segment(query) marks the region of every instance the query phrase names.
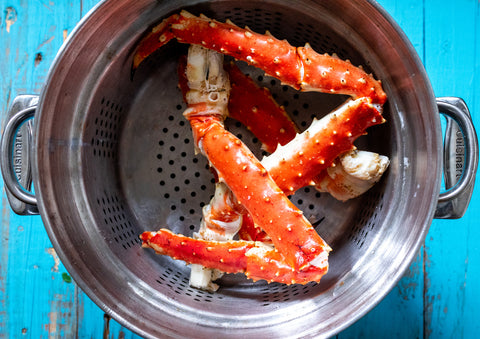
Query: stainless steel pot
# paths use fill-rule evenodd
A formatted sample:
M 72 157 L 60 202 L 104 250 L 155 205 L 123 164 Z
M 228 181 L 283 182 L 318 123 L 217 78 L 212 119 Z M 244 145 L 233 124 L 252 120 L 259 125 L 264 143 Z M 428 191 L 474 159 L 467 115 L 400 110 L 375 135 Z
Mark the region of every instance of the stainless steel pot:
M 413 48 L 391 18 L 374 1 L 194 1 L 114 0 L 101 2 L 79 25 L 60 51 L 51 69 L 37 106 L 34 97 L 24 96 L 15 99 L 2 141 L 2 171 L 15 211 L 24 214 L 35 213 L 38 207 L 48 233 L 61 260 L 79 285 L 96 303 L 119 322 L 146 337 L 328 337 L 347 327 L 367 312 L 389 292 L 416 255 L 433 217 L 461 217 L 469 203 L 478 161 L 478 144 L 467 108 L 460 98 L 435 98 L 426 74 Z M 292 285 L 252 283 L 241 276 L 225 276 L 217 293 L 211 294 L 188 287 L 189 268 L 182 263 L 141 249 L 138 236 L 142 231 L 168 227 L 177 232 L 191 234 L 198 225 L 202 208 L 213 192 L 212 178 L 202 157 L 194 155 L 190 131 L 181 114 L 185 106 L 177 88 L 176 61 L 186 47 L 173 42 L 153 55 L 131 79 L 132 51 L 148 27 L 183 8 L 221 20 L 228 18 L 240 25 L 247 25 L 257 31 L 270 30 L 276 37 L 288 39 L 294 46 L 308 42 L 319 52 L 333 52 L 369 69 L 382 81 L 389 97 L 385 113 L 388 123 L 369 129 L 369 135 L 359 140 L 358 146 L 390 156 L 391 165 L 381 182 L 360 198 L 342 204 L 307 187 L 291 198 L 317 226 L 318 231 L 332 247 L 330 270 L 320 284 Z M 308 125 L 313 115 L 321 116 L 346 98 L 314 93 L 298 93 L 261 74 L 258 70 L 242 65 L 261 85 L 267 85 L 302 127 Z M 261 156 L 258 141 L 240 126 L 232 122 L 228 127 Z M 439 110 L 449 117 L 444 151 Z M 447 191 L 440 194 L 443 156 Z M 30 167 L 33 172 L 34 195 L 25 191 L 31 180 L 28 175 Z M 35 114 L 35 119 L 19 129 L 20 125 Z

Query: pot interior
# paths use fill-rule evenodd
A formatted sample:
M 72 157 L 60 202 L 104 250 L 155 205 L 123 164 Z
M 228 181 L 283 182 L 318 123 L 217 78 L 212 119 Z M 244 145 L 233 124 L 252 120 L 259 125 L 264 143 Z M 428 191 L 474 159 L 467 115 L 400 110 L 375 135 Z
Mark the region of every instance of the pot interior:
M 384 16 L 370 3 L 292 3 L 285 1 L 218 1 L 193 5 L 183 2 L 171 4 L 143 0 L 132 5 L 125 1 L 111 1 L 102 5 L 83 23 L 59 57 L 43 95 L 37 133 L 38 189 L 41 193 L 43 215 L 47 229 L 65 264 L 84 290 L 102 307 L 121 322 L 144 336 L 177 336 L 194 331 L 203 337 L 211 335 L 279 335 L 288 336 L 331 335 L 352 323 L 371 308 L 388 292 L 415 255 L 431 220 L 433 199 L 438 195 L 438 131 L 429 127 L 439 125 L 429 85 L 411 47 Z M 186 106 L 177 85 L 177 60 L 188 48 L 174 40 L 146 60 L 132 77 L 131 64 L 134 47 L 149 27 L 182 8 L 196 15 L 203 14 L 221 21 L 229 19 L 239 26 L 248 26 L 256 32 L 268 31 L 298 47 L 308 42 L 319 53 L 334 53 L 374 73 L 383 83 L 389 99 L 384 110 L 385 124 L 371 128 L 356 143 L 357 148 L 387 155 L 391 161 L 390 167 L 377 185 L 359 198 L 341 202 L 308 186 L 290 197 L 333 249 L 330 256 L 330 270 L 319 284 L 291 285 L 250 281 L 240 274 L 223 276 L 217 293 L 209 293 L 188 286 L 190 267 L 183 263 L 142 248 L 138 237 L 142 232 L 166 227 L 177 233 L 189 235 L 198 230 L 203 206 L 208 203 L 214 191 L 214 179 L 203 156 L 195 154 L 189 125 L 182 115 Z M 308 127 L 313 117 L 320 118 L 347 99 L 343 96 L 298 92 L 263 74 L 260 70 L 239 62 L 239 66 L 260 85 L 270 89 L 278 103 L 284 106 L 302 131 Z M 257 139 L 237 122 L 228 119 L 226 126 L 253 150 L 260 159 L 264 154 Z M 389 47 L 393 38 L 396 48 Z M 72 113 L 59 115 L 67 109 Z

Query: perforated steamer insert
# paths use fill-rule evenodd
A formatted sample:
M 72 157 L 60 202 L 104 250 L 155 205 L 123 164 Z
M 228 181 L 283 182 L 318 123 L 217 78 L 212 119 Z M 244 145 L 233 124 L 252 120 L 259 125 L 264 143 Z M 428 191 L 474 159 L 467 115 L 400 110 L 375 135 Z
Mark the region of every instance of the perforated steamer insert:
M 239 310 L 244 310 L 246 317 L 263 317 L 270 313 L 277 313 L 283 308 L 298 308 L 303 313 L 302 301 L 310 305 L 312 299 L 332 287 L 332 279 L 338 279 L 350 270 L 340 257 L 340 267 L 336 264 L 339 248 L 347 248 L 361 256 L 370 241 L 369 233 L 375 226 L 375 219 L 382 209 L 383 183 L 361 198 L 349 203 L 337 202 L 328 195 L 307 187 L 290 197 L 333 247 L 331 270 L 325 283 L 288 286 L 280 284 L 252 283 L 240 276 L 228 276 L 222 279 L 220 292 L 213 294 L 188 287 L 189 268 L 182 262 L 154 255 L 148 250 L 140 249 L 139 234 L 143 231 L 167 227 L 178 233 L 190 235 L 199 227 L 202 207 L 210 201 L 214 188 L 214 180 L 204 156 L 195 154 L 189 125 L 182 115 L 186 106 L 177 85 L 176 64 L 179 53 L 186 53 L 185 47 L 173 42 L 170 46 L 158 52 L 145 68 L 135 75 L 135 94 L 121 93 L 116 95 L 108 93 L 112 85 L 100 86 L 93 100 L 89 115 L 94 127 L 84 131 L 84 139 L 90 141 L 91 147 L 85 147 L 83 156 L 86 169 L 95 163 L 96 172 L 103 171 L 101 183 L 93 185 L 85 183 L 98 226 L 112 254 L 125 263 L 134 274 L 141 274 L 154 293 L 159 293 L 171 301 L 179 309 L 187 308 L 205 312 L 204 316 L 218 313 L 230 321 L 243 318 Z M 302 45 L 308 41 L 319 52 L 334 53 L 365 65 L 353 48 L 343 43 L 339 45 L 337 34 L 318 28 L 318 23 L 308 18 L 285 28 L 285 20 L 292 20 L 292 13 L 256 7 L 231 8 L 222 10 L 220 5 L 212 16 L 221 20 L 229 19 L 241 26 L 247 25 L 260 33 L 268 29 L 279 38 L 286 38 L 294 45 Z M 320 118 L 347 98 L 315 93 L 301 93 L 281 84 L 278 80 L 263 75 L 261 70 L 241 64 L 242 69 L 260 85 L 270 88 L 276 101 L 284 106 L 302 130 L 309 126 L 313 118 Z M 226 127 L 247 144 L 261 158 L 264 154 L 257 139 L 239 123 L 230 120 Z M 377 142 L 371 139 L 359 140 L 367 149 L 378 151 Z M 104 76 L 113 77 L 111 71 Z
M 70 67 L 63 69 L 57 64 L 52 70 L 39 107 L 41 111 L 65 112 L 56 116 L 44 114 L 36 121 L 37 177 L 53 177 L 57 183 L 39 181 L 36 190 L 43 198 L 39 205 L 48 232 L 63 262 L 88 295 L 118 321 L 146 337 L 181 337 L 186 334 L 201 337 L 300 337 L 333 335 L 363 315 L 387 293 L 416 254 L 433 214 L 431 196 L 438 196 L 438 184 L 425 178 L 426 173 L 439 173 L 438 146 L 440 135 L 429 127 L 440 123 L 420 113 L 434 110 L 430 89 L 422 78 L 412 83 L 407 68 L 419 66 L 399 41 L 397 53 L 388 59 L 379 47 L 392 31 L 369 32 L 375 24 L 362 27 L 360 23 L 375 19 L 380 26 L 389 24 L 370 3 L 330 2 L 292 2 L 219 1 L 204 3 L 144 1 L 105 1 L 81 24 L 60 55 Z M 172 42 L 152 55 L 131 78 L 132 54 L 135 46 L 149 27 L 181 9 L 221 20 L 230 19 L 239 26 L 247 25 L 256 32 L 268 30 L 276 37 L 298 46 L 309 42 L 317 52 L 335 53 L 371 71 L 382 80 L 389 98 L 385 111 L 386 124 L 373 127 L 356 144 L 359 148 L 390 156 L 391 166 L 380 182 L 362 197 L 343 203 L 309 187 L 299 190 L 291 199 L 315 226 L 318 232 L 332 247 L 329 272 L 319 284 L 293 285 L 249 281 L 242 275 L 227 275 L 221 278 L 219 291 L 213 294 L 188 287 L 190 268 L 183 263 L 142 248 L 138 236 L 144 231 L 168 227 L 174 232 L 190 235 L 198 229 L 203 206 L 209 202 L 214 191 L 214 181 L 204 156 L 195 154 L 189 123 L 181 116 L 186 106 L 178 89 L 176 72 L 178 57 L 187 51 L 187 46 Z M 343 102 L 347 97 L 314 93 L 297 92 L 254 68 L 240 62 L 239 67 L 261 86 L 268 87 L 279 104 L 283 105 L 302 130 L 309 126 L 313 118 L 320 118 Z M 236 121 L 229 120 L 226 127 L 248 145 L 261 160 L 264 154 L 257 139 Z M 416 100 L 417 86 L 423 88 L 427 100 Z M 408 60 L 393 71 L 390 62 Z

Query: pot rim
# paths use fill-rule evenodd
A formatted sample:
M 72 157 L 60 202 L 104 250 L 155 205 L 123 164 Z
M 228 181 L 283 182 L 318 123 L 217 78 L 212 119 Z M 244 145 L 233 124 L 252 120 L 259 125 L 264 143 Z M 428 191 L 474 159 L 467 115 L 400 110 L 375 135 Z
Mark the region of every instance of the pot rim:
M 91 26 L 98 26 L 97 21 L 102 17 L 108 16 L 108 11 L 114 2 L 125 4 L 129 0 L 103 0 L 94 7 L 77 25 L 59 51 L 53 62 L 41 94 L 36 119 L 41 122 L 35 124 L 35 145 L 33 155 L 33 176 L 39 204 L 39 209 L 48 234 L 55 249 L 60 259 L 77 283 L 88 296 L 108 314 L 127 327 L 131 328 L 142 336 L 151 336 L 145 330 L 129 320 L 133 315 L 107 305 L 104 301 L 110 294 L 108 290 L 104 290 L 101 284 L 86 283 L 84 273 L 89 270 L 78 272 L 79 262 L 71 258 L 64 249 L 63 241 L 69 235 L 59 233 L 54 224 L 61 222 L 61 210 L 53 200 L 45 201 L 42 196 L 52 196 L 48 187 L 41 183 L 40 163 L 48 154 L 45 145 L 40 144 L 46 140 L 38 136 L 45 136 L 43 120 L 38 119 L 54 102 L 48 102 L 47 98 L 53 98 L 52 93 L 58 93 L 59 89 L 54 87 L 58 84 L 57 78 L 62 78 L 63 66 L 66 58 L 78 49 L 78 40 L 85 31 L 91 31 Z M 422 215 L 417 215 L 415 220 L 422 220 L 424 226 L 420 228 L 416 242 L 410 246 L 403 261 L 399 267 L 399 271 L 404 272 L 412 262 L 423 242 L 432 221 L 440 188 L 439 182 L 441 178 L 441 162 L 442 142 L 440 120 L 436 119 L 438 123 L 432 130 L 432 142 L 436 143 L 437 149 L 436 155 L 438 160 L 434 169 L 435 171 L 430 189 L 432 201 Z M 365 6 L 374 9 L 382 17 L 403 43 L 403 47 L 409 54 L 409 61 L 418 72 L 416 76 L 424 82 L 425 88 L 424 97 L 428 99 L 428 105 L 431 106 L 432 112 L 438 116 L 438 112 L 433 91 L 422 63 L 413 46 L 399 26 L 387 12 L 376 2 L 372 0 L 365 0 Z M 346 328 L 362 317 L 381 301 L 400 279 L 403 274 L 397 274 L 391 277 L 386 284 L 382 280 L 381 285 L 376 287 L 386 292 L 377 294 L 363 303 L 359 305 L 353 317 L 348 318 L 339 326 L 327 330 L 323 335 L 330 336 Z M 150 0 L 136 1 L 136 7 L 148 7 Z

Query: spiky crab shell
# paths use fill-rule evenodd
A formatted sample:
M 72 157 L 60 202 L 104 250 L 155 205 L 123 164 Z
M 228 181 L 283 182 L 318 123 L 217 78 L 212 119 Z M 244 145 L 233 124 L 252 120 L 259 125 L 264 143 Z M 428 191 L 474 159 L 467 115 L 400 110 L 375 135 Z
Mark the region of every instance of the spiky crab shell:
M 349 62 L 327 54 L 320 54 L 314 51 L 308 44 L 304 47 L 293 47 L 285 40 L 276 39 L 270 34 L 261 34 L 237 26 L 230 22 L 223 23 L 203 16 L 197 17 L 186 11 L 182 11 L 165 19 L 148 33 L 139 44 L 134 54 L 133 69 L 137 68 L 143 60 L 156 50 L 175 38 L 182 43 L 199 45 L 204 47 L 249 63 L 265 71 L 267 75 L 275 77 L 293 88 L 309 91 L 316 91 L 349 95 L 355 98 L 362 97 L 370 97 L 373 103 L 384 104 L 387 98 L 380 83 L 362 69 L 354 66 Z
M 286 145 L 278 147 L 273 154 L 263 159 L 262 163 L 282 190 L 292 193 L 302 187 L 314 184 L 314 179 L 319 173 L 332 165 L 338 156 L 355 148 L 353 142 L 360 136 L 365 134 L 367 128 L 385 122 L 381 114 L 381 106 L 372 104 L 370 98 L 363 97 L 346 103 L 320 120 L 314 120 L 309 128 Z
M 285 259 L 281 253 L 272 248 L 253 241 L 212 241 L 196 239 L 173 233 L 165 228 L 155 232 L 145 232 L 140 236 L 144 247 L 151 248 L 160 254 L 169 256 L 175 259 L 180 259 L 192 264 L 199 264 L 206 267 L 220 270 L 227 273 L 245 273 L 247 277 L 255 281 L 260 280 L 265 280 L 269 282 L 278 282 L 288 284 L 304 284 L 314 281 L 318 283 L 328 270 L 328 263 L 326 259 L 317 266 L 310 265 L 300 270 L 292 269 L 291 265 L 285 264 Z M 328 256 L 327 251 L 324 257 Z
M 285 194 L 277 185 L 265 169 L 246 146 L 236 137 L 224 129 L 221 123 L 210 117 L 197 117 L 189 119 L 196 140 L 202 144 L 201 148 L 218 174 L 219 180 L 225 182 L 240 203 L 248 210 L 255 224 L 260 225 L 266 233 L 273 235 L 272 240 L 276 248 L 283 253 L 288 263 L 295 268 L 300 268 L 304 267 L 324 250 L 329 247 L 316 232 L 300 210 L 289 200 Z
M 179 236 L 167 231 L 156 232 L 154 238 L 161 234 L 167 241 L 150 242 L 147 231 L 142 237 L 146 246 L 152 246 L 160 253 L 176 256 L 180 253 L 180 259 L 229 272 L 236 270 L 243 272 L 253 279 L 263 279 L 291 283 L 297 282 L 298 275 L 305 274 L 307 281 L 317 281 L 326 273 L 329 248 L 298 209 L 288 199 L 283 191 L 293 191 L 297 188 L 310 184 L 314 175 L 324 167 L 329 167 L 337 156 L 353 147 L 353 140 L 364 133 L 368 126 L 383 122 L 380 106 L 385 102 L 386 96 L 379 82 L 359 68 L 334 56 L 317 54 L 309 45 L 297 48 L 268 34 L 261 35 L 248 29 L 242 29 L 229 22 L 223 23 L 201 16 L 196 17 L 184 11 L 178 15 L 174 15 L 166 19 L 151 32 L 140 44 L 134 56 L 134 69 L 152 52 L 175 37 L 180 42 L 202 46 L 247 62 L 262 69 L 268 74 L 297 89 L 350 95 L 356 100 L 344 105 L 356 115 L 340 118 L 334 114 L 329 118 L 329 122 L 341 121 L 337 127 L 317 128 L 311 144 L 310 132 L 299 135 L 289 144 L 291 156 L 275 160 L 282 168 L 279 177 L 289 177 L 279 187 L 274 176 L 267 171 L 273 167 L 263 166 L 240 140 L 223 129 L 224 112 L 218 113 L 208 107 L 206 102 L 190 103 L 185 114 L 191 124 L 197 148 L 206 155 L 221 181 L 225 182 L 238 200 L 249 212 L 254 223 L 260 225 L 271 237 L 275 249 L 249 242 L 241 241 L 233 246 L 231 242 L 207 244 L 198 239 L 191 239 L 193 250 L 183 245 L 187 240 L 180 241 L 180 247 L 173 245 Z M 268 270 L 265 265 L 272 262 L 278 262 L 276 272 Z M 201 261 L 195 262 L 198 250 L 205 254 Z M 326 146 L 318 150 L 314 146 L 324 142 Z M 237 263 L 223 266 L 230 258 Z M 188 249 L 184 251 L 168 252 L 179 248 Z M 207 253 L 216 254 L 209 258 Z M 312 165 L 305 167 L 305 161 Z
M 228 74 L 231 86 L 230 95 L 228 105 L 228 117 L 236 120 L 240 122 L 258 138 L 262 144 L 262 148 L 271 153 L 274 152 L 278 145 L 284 145 L 293 139 L 298 132 L 298 128 L 288 115 L 283 107 L 277 104 L 267 88 L 261 88 L 249 77 L 244 74 L 233 62 L 224 64 L 225 70 Z M 186 56 L 181 56 L 178 66 L 179 87 L 186 103 L 187 101 L 186 94 L 190 90 L 186 74 L 187 60 Z

